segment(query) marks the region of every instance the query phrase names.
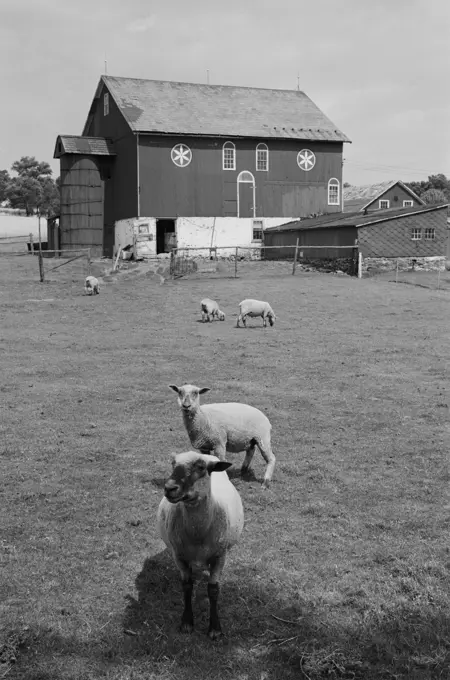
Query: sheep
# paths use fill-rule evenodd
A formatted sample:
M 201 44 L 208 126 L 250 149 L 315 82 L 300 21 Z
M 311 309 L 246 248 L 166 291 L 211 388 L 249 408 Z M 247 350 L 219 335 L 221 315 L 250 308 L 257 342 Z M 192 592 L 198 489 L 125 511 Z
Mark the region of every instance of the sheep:
M 159 534 L 171 553 L 180 573 L 184 598 L 184 609 L 179 630 L 184 633 L 192 632 L 194 625 L 192 605 L 193 580 L 192 567 L 210 570 L 207 589 L 210 606 L 209 637 L 214 640 L 223 635 L 218 613 L 219 583 L 229 549 L 238 541 L 243 529 L 244 515 L 241 498 L 225 471 L 232 463 L 218 460 L 215 456 L 189 451 L 172 455 L 172 473 L 165 483 L 164 495 L 158 507 L 157 524 Z
M 99 284 L 99 282 L 97 278 L 93 276 L 87 276 L 85 280 L 85 285 L 84 289 L 86 294 L 90 295 L 94 294 L 99 294 L 100 289 Z
M 178 396 L 178 402 L 182 411 L 183 421 L 192 445 L 203 453 L 210 453 L 225 461 L 226 451 L 236 453 L 245 450 L 246 454 L 240 472 L 245 475 L 249 468 L 257 446 L 267 464 L 262 485 L 262 489 L 267 489 L 270 484 L 276 460 L 271 447 L 271 424 L 267 417 L 258 409 L 247 404 L 231 402 L 207 404 L 200 406 L 200 395 L 211 390 L 206 387 L 201 388 L 190 384 L 186 384 L 180 387 L 173 385 L 168 385 Z
M 225 321 L 225 313 L 219 309 L 218 303 L 216 301 L 209 298 L 205 298 L 201 300 L 201 305 L 202 321 L 205 321 L 205 317 L 209 323 L 210 319 L 210 315 L 213 320 L 216 316 L 218 320 Z
M 261 316 L 263 320 L 263 327 L 266 327 L 266 318 L 268 318 L 271 326 L 273 326 L 276 318 L 276 315 L 268 302 L 251 299 L 244 299 L 239 305 L 240 312 L 238 316 L 236 327 L 239 327 L 239 323 L 241 320 L 246 328 L 246 316 L 255 317 Z

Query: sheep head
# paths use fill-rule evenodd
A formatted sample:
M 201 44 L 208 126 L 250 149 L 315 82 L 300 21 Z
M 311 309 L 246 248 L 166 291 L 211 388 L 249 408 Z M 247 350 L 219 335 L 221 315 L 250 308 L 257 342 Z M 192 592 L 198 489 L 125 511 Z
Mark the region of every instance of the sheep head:
M 168 387 L 178 394 L 178 403 L 184 412 L 188 412 L 199 407 L 200 400 L 199 399 L 200 395 L 209 391 L 211 389 L 206 387 L 200 388 L 194 385 L 186 384 L 179 387 L 172 385 Z
M 225 321 L 225 313 L 220 310 L 219 309 L 218 316 L 219 320 L 221 321 Z
M 214 472 L 220 472 L 225 471 L 232 464 L 225 461 L 221 461 L 214 456 L 206 455 L 191 451 L 187 452 L 178 454 L 173 454 L 172 459 L 172 473 L 165 483 L 164 492 L 166 499 L 173 504 L 180 502 L 190 505 L 196 504 L 209 495 L 210 491 L 210 475 Z
M 272 326 L 273 326 L 276 319 L 276 316 L 274 312 L 269 312 L 267 316 L 271 327 Z

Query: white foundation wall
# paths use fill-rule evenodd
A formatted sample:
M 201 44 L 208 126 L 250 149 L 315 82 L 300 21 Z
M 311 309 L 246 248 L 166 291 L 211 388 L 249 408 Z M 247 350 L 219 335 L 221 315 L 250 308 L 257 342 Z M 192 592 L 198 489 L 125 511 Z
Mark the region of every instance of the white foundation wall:
M 130 218 L 128 219 L 120 220 L 115 223 L 115 237 L 114 254 L 121 248 L 136 243 L 136 257 L 154 257 L 156 254 L 156 218 Z
M 220 217 L 200 218 L 189 218 L 179 217 L 176 222 L 177 248 L 209 248 L 214 247 L 218 248 L 253 247 L 258 248 L 262 244 L 258 241 L 253 241 L 253 225 L 255 220 L 251 218 Z M 288 217 L 282 218 L 256 218 L 263 223 L 263 229 L 287 223 L 293 219 Z

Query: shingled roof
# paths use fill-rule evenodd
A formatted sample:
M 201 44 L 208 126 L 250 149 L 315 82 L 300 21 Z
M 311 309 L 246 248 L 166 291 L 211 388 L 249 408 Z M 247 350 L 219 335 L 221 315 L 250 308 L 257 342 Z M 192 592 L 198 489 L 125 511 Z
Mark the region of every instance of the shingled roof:
M 339 130 L 311 100 L 303 91 L 228 86 L 102 76 L 96 93 L 98 97 L 104 83 L 132 130 L 139 132 L 201 135 L 231 137 L 284 138 L 313 141 L 350 142 L 349 138 Z M 88 122 L 83 131 L 87 132 Z
M 398 185 L 420 204 L 425 205 L 422 199 L 418 196 L 400 180 L 391 180 L 382 182 L 375 184 L 345 187 L 343 193 L 344 205 L 348 208 L 358 208 L 362 210 L 374 202 L 391 188 Z
M 106 138 L 100 137 L 91 137 L 67 135 L 59 135 L 57 138 L 53 157 L 58 158 L 64 154 L 75 154 L 104 155 L 109 156 L 116 155 L 112 142 Z
M 448 209 L 449 204 L 445 204 L 424 206 L 395 209 L 388 209 L 371 212 L 366 215 L 360 212 L 327 214 L 314 218 L 308 218 L 289 222 L 277 226 L 264 229 L 264 232 L 285 231 L 291 231 L 328 228 L 355 227 L 360 227 L 375 223 L 382 222 L 427 212 L 444 209 Z

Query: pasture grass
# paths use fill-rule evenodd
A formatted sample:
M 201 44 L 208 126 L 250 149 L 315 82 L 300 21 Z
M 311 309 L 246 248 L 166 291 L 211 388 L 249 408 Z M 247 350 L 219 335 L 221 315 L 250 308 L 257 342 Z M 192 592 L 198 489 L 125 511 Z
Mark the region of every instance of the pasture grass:
M 239 279 L 180 280 L 160 286 L 147 277 L 124 277 L 114 285 L 103 285 L 100 296 L 83 296 L 83 282 L 62 273 L 44 285 L 23 275 L 30 259 L 2 260 L 0 299 L 2 374 L 2 429 L 0 455 L 0 678 L 31 680 L 164 680 L 419 679 L 450 678 L 449 418 L 448 293 L 385 282 L 299 272 L 293 278 L 283 266 L 249 266 Z M 195 633 L 186 637 L 176 631 L 183 607 L 178 574 L 154 527 L 156 511 L 169 468 L 168 453 L 190 449 L 175 397 L 166 385 L 188 382 L 212 388 L 203 402 L 241 400 L 264 410 L 273 424 L 273 448 L 278 460 L 271 489 L 261 491 L 264 463 L 257 452 L 249 478 L 238 475 L 243 454 L 228 456 L 235 464 L 229 473 L 243 498 L 246 521 L 241 543 L 231 552 L 223 575 L 220 608 L 225 639 L 215 644 L 206 637 L 208 606 L 204 576 L 195 590 Z M 246 296 L 270 300 L 278 316 L 275 327 L 263 329 L 260 320 L 250 321 L 248 329 L 234 329 L 238 302 Z M 206 295 L 216 299 L 227 314 L 226 322 L 200 323 L 199 300 Z

